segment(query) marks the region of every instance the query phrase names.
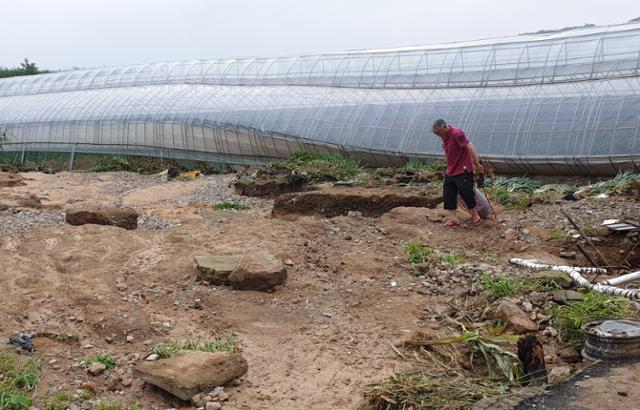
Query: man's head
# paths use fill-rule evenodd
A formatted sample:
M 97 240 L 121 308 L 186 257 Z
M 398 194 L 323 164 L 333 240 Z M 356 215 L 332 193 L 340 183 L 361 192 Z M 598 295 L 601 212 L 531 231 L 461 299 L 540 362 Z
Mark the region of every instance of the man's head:
M 433 123 L 432 128 L 433 133 L 437 135 L 442 138 L 446 138 L 448 136 L 449 132 L 449 126 L 445 120 L 443 119 L 438 119 Z

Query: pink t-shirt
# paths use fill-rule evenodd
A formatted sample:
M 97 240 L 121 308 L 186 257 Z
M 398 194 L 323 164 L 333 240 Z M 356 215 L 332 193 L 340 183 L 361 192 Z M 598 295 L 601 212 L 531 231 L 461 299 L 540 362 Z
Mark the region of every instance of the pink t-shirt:
M 470 142 L 465 135 L 462 129 L 451 127 L 450 132 L 448 137 L 444 139 L 442 145 L 446 155 L 447 167 L 446 174 L 449 176 L 454 176 L 459 175 L 465 172 L 473 173 L 473 161 L 471 156 L 466 147 Z

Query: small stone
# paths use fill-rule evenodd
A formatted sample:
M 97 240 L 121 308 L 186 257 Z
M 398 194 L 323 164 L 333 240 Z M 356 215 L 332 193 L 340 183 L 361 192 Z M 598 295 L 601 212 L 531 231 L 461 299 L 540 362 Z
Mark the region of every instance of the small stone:
M 552 296 L 552 300 L 556 302 L 556 303 L 565 304 L 570 301 L 580 301 L 584 299 L 584 295 L 576 291 L 570 290 L 556 290 L 551 292 Z
M 222 408 L 221 404 L 217 402 L 207 402 L 205 406 L 205 410 L 218 410 Z
M 224 388 L 223 386 L 216 386 L 211 392 L 210 394 L 209 394 L 212 399 L 217 397 L 219 394 L 223 392 Z
M 218 400 L 224 402 L 228 400 L 229 398 L 229 394 L 223 391 L 221 392 L 220 392 L 218 396 Z
M 91 344 L 86 344 L 81 347 L 84 349 L 92 349 L 94 346 Z
M 123 387 L 130 387 L 132 384 L 132 379 L 130 378 L 123 378 L 121 383 Z
M 504 299 L 496 308 L 493 314 L 493 318 L 498 318 L 507 323 L 509 329 L 516 333 L 522 333 L 533 332 L 537 330 L 537 324 L 531 320 L 527 314 L 516 305 Z
M 142 343 L 146 346 L 148 346 L 152 344 L 153 343 L 152 340 L 148 339 L 146 340 Z
M 290 259 L 287 259 L 283 261 L 284 264 L 288 266 L 294 266 L 294 262 Z
M 571 374 L 571 368 L 568 366 L 560 366 L 552 369 L 551 370 L 548 375 L 548 379 L 550 384 L 555 384 L 563 381 L 567 379 Z
M 146 360 L 149 361 L 155 361 L 159 359 L 159 355 L 154 353 L 147 356 Z
M 558 285 L 564 288 L 572 287 L 573 281 L 568 274 L 564 272 L 552 271 L 546 270 L 548 271 L 543 271 L 533 272 L 532 278 L 540 281 L 544 283 L 549 283 L 554 282 Z
M 110 336 L 109 336 L 105 337 L 105 339 L 106 343 L 111 344 L 113 342 L 113 338 Z
M 558 356 L 565 362 L 570 364 L 575 363 L 581 362 L 582 358 L 581 354 L 574 348 L 570 346 L 564 348 L 558 352 Z
M 103 373 L 107 370 L 107 366 L 102 363 L 98 362 L 93 362 L 90 366 L 87 370 L 87 371 L 90 375 L 95 376 L 99 375 Z
M 134 339 L 134 337 L 130 335 L 127 335 L 126 338 L 126 342 L 129 343 L 133 343 Z
M 570 252 L 566 251 L 568 252 L 559 252 L 559 256 L 562 258 L 569 259 L 576 259 L 576 252 Z
M 57 359 L 51 359 L 48 363 L 49 365 L 53 365 L 53 364 L 57 363 Z
M 203 304 L 202 300 L 198 298 L 194 300 L 193 307 L 195 309 L 201 309 L 203 308 Z
M 518 234 L 517 230 L 516 230 L 512 228 L 508 228 L 503 234 L 506 240 L 513 240 L 517 238 Z

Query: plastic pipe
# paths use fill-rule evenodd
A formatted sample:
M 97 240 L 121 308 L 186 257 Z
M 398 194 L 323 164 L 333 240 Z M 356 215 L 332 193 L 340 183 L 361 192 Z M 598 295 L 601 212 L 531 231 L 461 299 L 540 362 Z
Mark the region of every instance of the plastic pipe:
M 616 286 L 620 284 L 640 279 L 640 271 L 636 271 L 638 272 L 634 272 L 610 279 L 605 281 L 599 282 L 600 284 L 607 285 Z

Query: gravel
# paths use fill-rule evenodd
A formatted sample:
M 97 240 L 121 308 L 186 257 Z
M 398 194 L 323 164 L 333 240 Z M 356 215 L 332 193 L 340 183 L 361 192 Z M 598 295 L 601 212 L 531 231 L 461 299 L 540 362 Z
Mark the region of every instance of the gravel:
M 39 209 L 29 209 L 27 210 L 13 210 L 0 213 L 0 234 L 12 234 L 21 233 L 32 229 L 61 226 L 66 224 L 63 210 Z

